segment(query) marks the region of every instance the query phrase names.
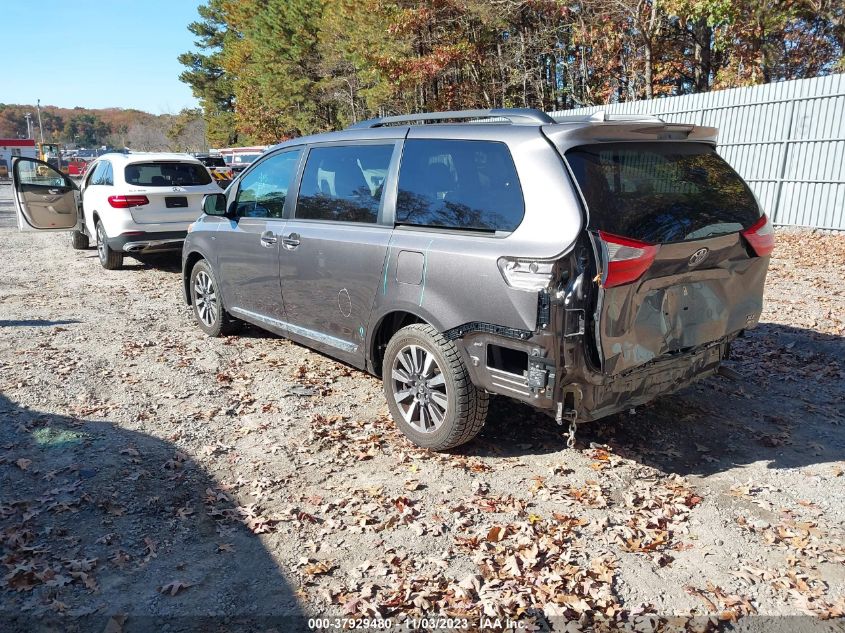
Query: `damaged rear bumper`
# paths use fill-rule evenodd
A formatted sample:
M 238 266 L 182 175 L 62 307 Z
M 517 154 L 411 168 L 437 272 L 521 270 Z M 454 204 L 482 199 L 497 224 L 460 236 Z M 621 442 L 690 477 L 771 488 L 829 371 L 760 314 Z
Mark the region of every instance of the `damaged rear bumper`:
M 579 422 L 593 421 L 633 407 L 645 404 L 660 396 L 670 394 L 683 388 L 698 380 L 715 374 L 728 350 L 729 338 L 721 340 L 685 353 L 680 353 L 668 358 L 662 358 L 646 365 L 612 377 L 605 376 L 601 383 L 570 383 L 563 388 L 563 414 L 570 419 L 574 413 Z

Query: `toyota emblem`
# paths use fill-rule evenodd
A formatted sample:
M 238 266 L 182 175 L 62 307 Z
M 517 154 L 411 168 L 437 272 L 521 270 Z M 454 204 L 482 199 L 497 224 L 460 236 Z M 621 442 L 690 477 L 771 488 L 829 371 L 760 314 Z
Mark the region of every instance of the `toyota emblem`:
M 709 253 L 709 248 L 702 248 L 693 253 L 690 257 L 688 261 L 689 268 L 695 267 L 702 263 L 707 257 Z

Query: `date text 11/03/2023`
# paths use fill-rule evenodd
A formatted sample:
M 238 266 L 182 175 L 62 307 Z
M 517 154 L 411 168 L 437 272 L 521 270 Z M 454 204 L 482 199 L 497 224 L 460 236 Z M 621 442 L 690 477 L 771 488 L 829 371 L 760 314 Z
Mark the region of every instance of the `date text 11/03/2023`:
M 403 631 L 445 631 L 456 630 L 493 631 L 522 630 L 526 629 L 526 623 L 508 618 L 482 617 L 477 620 L 465 618 L 429 617 L 407 618 L 400 622 L 385 618 L 309 618 L 308 623 L 309 630 L 353 630 L 374 631 L 378 630 Z

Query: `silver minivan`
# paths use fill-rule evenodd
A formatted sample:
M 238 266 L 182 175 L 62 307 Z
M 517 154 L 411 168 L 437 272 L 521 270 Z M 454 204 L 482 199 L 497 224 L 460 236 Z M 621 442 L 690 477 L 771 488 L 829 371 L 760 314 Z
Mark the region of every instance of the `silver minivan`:
M 263 153 L 225 192 L 205 196 L 202 215 L 191 226 L 183 247 L 184 292 L 200 327 L 211 336 L 229 333 L 242 321 L 263 327 L 381 377 L 390 410 L 399 428 L 416 444 L 441 451 L 468 441 L 481 430 L 493 392 L 527 402 L 569 425 L 571 440 L 576 423 L 592 421 L 672 392 L 716 371 L 735 337 L 758 322 L 774 234 L 746 183 L 715 153 L 715 129 L 668 123 L 652 117 L 551 118 L 539 111 L 510 109 L 420 114 L 367 121 L 344 131 L 290 140 Z M 84 224 L 75 183 L 40 160 L 18 159 L 12 166 L 14 197 L 20 229 L 80 232 Z
M 370 120 L 343 131 L 295 139 L 271 148 L 239 176 L 226 192 L 205 197 L 203 214 L 191 227 L 183 249 L 184 293 L 200 327 L 211 336 L 227 334 L 244 321 L 287 337 L 382 378 L 388 406 L 399 429 L 417 445 L 441 451 L 470 441 L 484 425 L 490 393 L 509 396 L 545 411 L 570 428 L 652 400 L 716 372 L 736 336 L 757 324 L 774 235 L 750 188 L 715 152 L 716 129 L 664 122 L 652 117 L 615 119 L 604 115 L 556 120 L 536 110 L 508 109 L 435 113 Z

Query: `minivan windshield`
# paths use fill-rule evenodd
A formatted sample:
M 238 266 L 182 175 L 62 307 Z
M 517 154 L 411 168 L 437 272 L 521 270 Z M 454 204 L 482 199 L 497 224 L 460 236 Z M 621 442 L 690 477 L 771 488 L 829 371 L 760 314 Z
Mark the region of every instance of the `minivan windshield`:
M 603 143 L 577 147 L 567 152 L 565 156 L 582 191 L 590 215 L 590 228 L 652 243 L 682 242 L 735 232 L 751 227 L 760 218 L 760 210 L 752 193 L 740 176 L 717 154 L 712 146 L 703 143 L 635 142 L 631 143 Z
M 211 176 L 206 168 L 199 163 L 175 162 L 151 162 L 149 163 L 133 163 L 125 167 L 125 178 L 127 184 L 142 186 L 183 186 L 206 185 L 212 183 Z

